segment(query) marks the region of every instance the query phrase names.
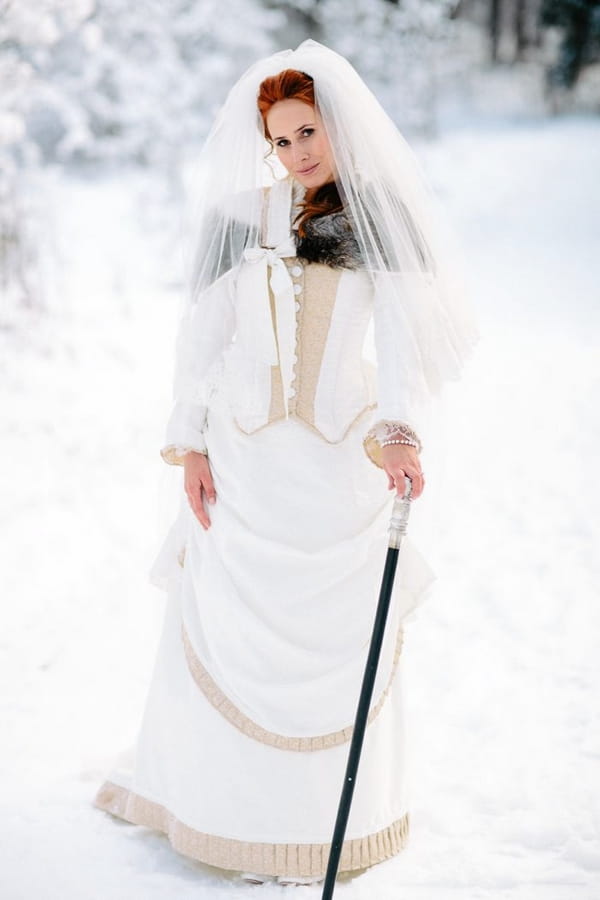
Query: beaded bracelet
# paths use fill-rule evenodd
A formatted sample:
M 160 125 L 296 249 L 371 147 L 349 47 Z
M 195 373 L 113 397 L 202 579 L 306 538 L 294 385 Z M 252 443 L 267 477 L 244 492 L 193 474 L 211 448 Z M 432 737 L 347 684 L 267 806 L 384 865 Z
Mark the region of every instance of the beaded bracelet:
M 422 448 L 421 441 L 417 433 L 407 424 L 403 422 L 395 420 L 381 420 L 374 426 L 374 434 L 380 445 L 383 446 L 383 442 L 402 439 L 413 442 L 412 444 L 420 454 Z
M 406 439 L 387 439 L 381 442 L 380 446 L 382 447 L 391 444 L 406 444 L 418 448 L 418 446 L 416 442 L 410 439 Z

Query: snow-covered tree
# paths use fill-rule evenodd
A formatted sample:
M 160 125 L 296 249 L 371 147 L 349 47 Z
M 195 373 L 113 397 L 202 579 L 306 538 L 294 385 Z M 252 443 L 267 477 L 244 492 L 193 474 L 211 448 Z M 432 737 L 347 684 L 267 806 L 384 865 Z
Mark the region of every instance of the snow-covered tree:
M 271 48 L 270 30 L 281 18 L 276 11 L 265 11 L 256 0 L 230 0 L 225 8 L 216 0 L 142 0 L 134 4 L 119 0 L 48 0 L 54 7 L 77 6 L 77 17 L 72 12 L 69 19 L 55 9 L 53 28 L 44 45 L 32 44 L 24 32 L 14 50 L 36 72 L 37 87 L 29 96 L 27 129 L 47 160 L 110 161 L 114 160 L 169 165 L 183 144 L 200 138 L 229 85 L 244 67 Z M 38 7 L 38 0 L 24 0 L 25 6 Z
M 280 11 L 265 9 L 259 0 L 228 0 L 226 7 L 217 0 L 87 0 L 0 0 L 0 257 L 3 291 L 12 302 L 34 301 L 35 242 L 29 220 L 33 214 L 30 187 L 40 166 L 151 165 L 161 177 L 174 178 L 187 147 L 198 145 L 232 81 L 253 61 L 272 49 L 271 29 L 283 22 Z
M 32 107 L 42 97 L 53 93 L 52 86 L 46 83 L 44 72 L 45 62 L 62 34 L 79 27 L 91 10 L 90 0 L 4 0 L 0 7 L 0 165 L 0 284 L 3 300 L 2 315 L 14 303 L 33 305 L 40 300 L 36 274 L 37 242 L 33 225 L 36 215 L 36 201 L 31 187 L 37 180 L 38 169 L 45 156 L 45 147 L 28 128 Z

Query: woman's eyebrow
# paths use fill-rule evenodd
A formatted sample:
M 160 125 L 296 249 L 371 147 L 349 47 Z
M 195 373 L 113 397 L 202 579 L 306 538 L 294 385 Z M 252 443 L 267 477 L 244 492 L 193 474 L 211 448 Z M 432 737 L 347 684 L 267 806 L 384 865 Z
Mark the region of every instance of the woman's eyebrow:
M 315 123 L 308 123 L 303 125 L 296 129 L 294 133 L 296 133 L 302 130 L 310 125 L 312 126 Z M 279 137 L 273 138 L 274 141 L 280 140 L 286 136 L 281 136 Z

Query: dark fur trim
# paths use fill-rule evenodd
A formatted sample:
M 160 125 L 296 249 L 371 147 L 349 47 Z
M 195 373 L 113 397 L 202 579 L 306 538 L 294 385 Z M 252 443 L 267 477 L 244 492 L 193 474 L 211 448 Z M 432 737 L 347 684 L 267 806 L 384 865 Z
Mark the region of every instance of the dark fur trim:
M 305 236 L 301 239 L 294 230 L 298 257 L 310 262 L 321 262 L 336 268 L 360 269 L 365 267 L 364 260 L 359 244 L 355 236 L 348 213 L 345 210 L 310 218 L 305 223 Z M 435 266 L 429 249 L 417 228 L 405 205 L 400 203 L 409 239 L 412 240 L 422 271 L 435 272 Z M 377 232 L 370 216 L 366 215 L 384 265 L 394 271 L 394 266 L 388 255 L 387 248 Z M 375 258 L 372 265 L 377 267 Z
M 363 267 L 363 259 L 358 242 L 351 227 L 346 213 L 342 211 L 313 217 L 305 222 L 305 234 L 301 239 L 295 231 L 297 253 L 298 257 L 308 262 L 320 262 L 335 268 L 359 269 Z

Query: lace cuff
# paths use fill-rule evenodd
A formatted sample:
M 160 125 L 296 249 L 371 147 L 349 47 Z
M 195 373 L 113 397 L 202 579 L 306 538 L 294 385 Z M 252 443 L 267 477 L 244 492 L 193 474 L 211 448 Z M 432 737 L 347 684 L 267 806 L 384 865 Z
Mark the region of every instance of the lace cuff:
M 408 440 L 416 442 L 417 453 L 421 453 L 422 445 L 417 433 L 405 423 L 397 420 L 378 420 L 368 431 L 363 440 L 363 446 L 368 457 L 378 468 L 383 468 L 381 451 L 382 443 L 387 440 L 399 440 L 403 443 Z
M 164 461 L 172 465 L 183 465 L 183 458 L 188 452 L 192 451 L 208 455 L 207 449 L 205 445 L 201 447 L 182 446 L 176 445 L 169 445 L 160 449 L 160 454 Z

